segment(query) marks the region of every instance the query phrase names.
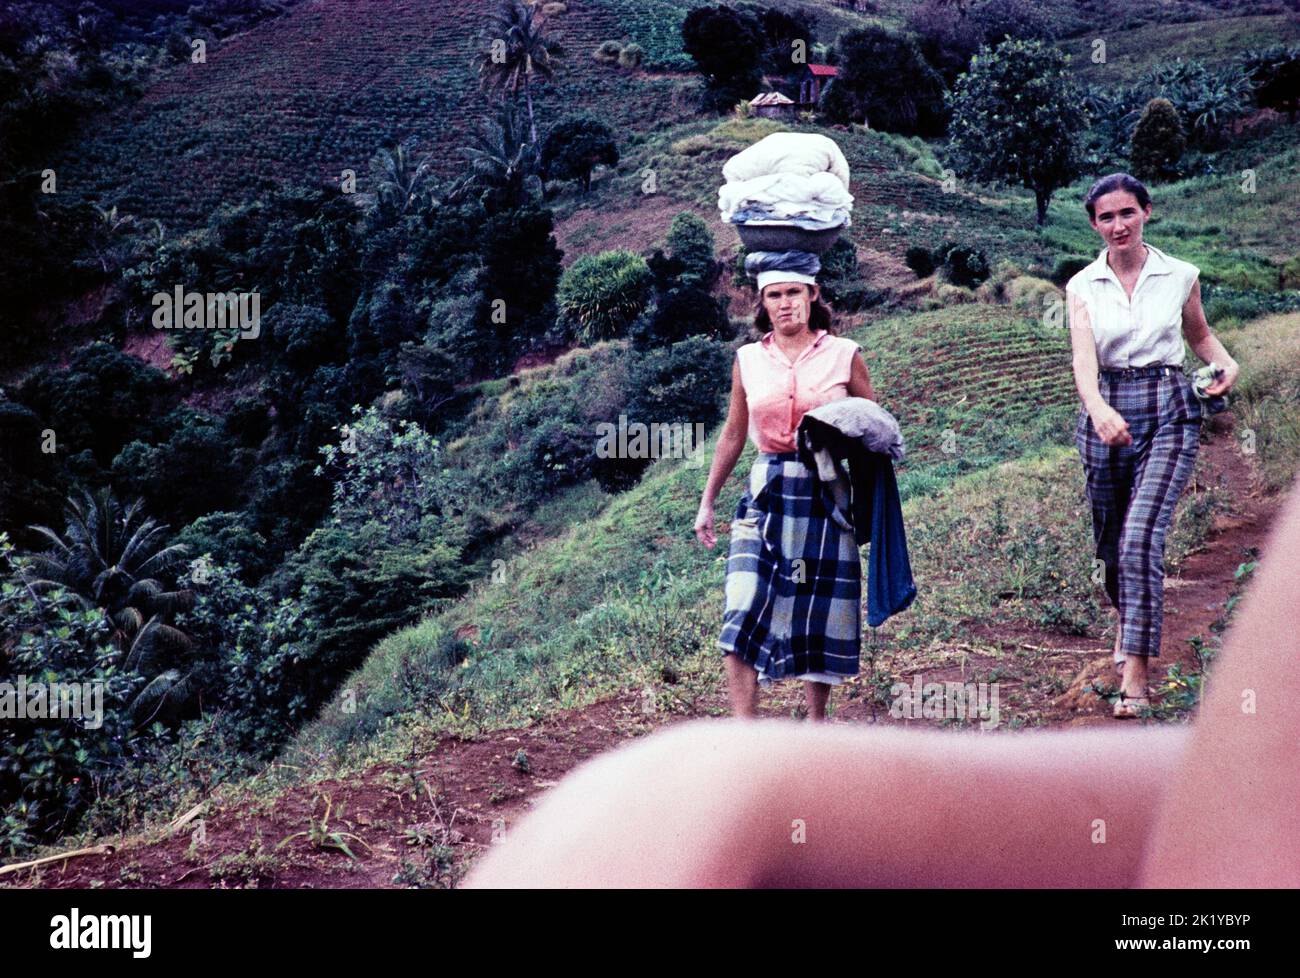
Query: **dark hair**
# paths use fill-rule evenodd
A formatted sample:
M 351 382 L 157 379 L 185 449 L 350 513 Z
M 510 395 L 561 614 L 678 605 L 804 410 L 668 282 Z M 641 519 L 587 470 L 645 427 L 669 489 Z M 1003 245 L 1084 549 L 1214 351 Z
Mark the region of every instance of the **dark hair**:
M 1095 219 L 1095 205 L 1097 200 L 1105 194 L 1119 190 L 1128 191 L 1135 196 L 1140 207 L 1144 209 L 1151 203 L 1150 193 L 1141 181 L 1127 173 L 1117 172 L 1101 178 L 1095 182 L 1086 194 L 1084 204 L 1090 219 Z
M 818 297 L 810 302 L 808 327 L 813 332 L 824 329 L 832 335 L 837 335 L 832 322 L 832 309 L 822 298 L 819 290 Z M 761 336 L 772 330 L 772 324 L 763 301 L 762 290 L 757 295 L 755 315 L 753 325 L 756 332 Z M 812 286 L 804 283 L 810 295 Z

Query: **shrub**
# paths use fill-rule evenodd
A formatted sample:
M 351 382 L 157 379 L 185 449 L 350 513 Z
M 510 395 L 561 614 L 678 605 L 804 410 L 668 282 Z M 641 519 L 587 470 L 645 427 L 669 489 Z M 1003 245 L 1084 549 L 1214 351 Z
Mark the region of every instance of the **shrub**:
M 716 424 L 728 394 L 732 354 L 726 344 L 699 335 L 674 344 L 670 347 L 647 351 L 634 361 L 629 380 L 631 394 L 628 410 L 629 419 L 667 423 L 703 423 L 706 430 Z
M 62 483 L 55 455 L 42 451 L 45 435 L 45 427 L 35 412 L 0 395 L 0 528 L 53 520 L 63 505 Z
M 854 279 L 857 275 L 858 261 L 857 250 L 848 234 L 841 234 L 830 248 L 821 254 L 819 280 L 824 280 L 832 286 Z
M 556 310 L 553 303 L 562 273 L 561 254 L 555 242 L 553 213 L 548 209 L 534 205 L 527 205 L 494 215 L 483 223 L 482 248 L 484 266 L 481 287 L 486 306 L 475 325 L 484 330 L 494 330 L 498 348 L 495 365 L 498 373 L 509 372 L 516 351 L 522 352 L 543 342 L 546 333 L 554 324 Z M 496 310 L 490 305 L 498 300 L 504 301 L 504 322 L 497 322 L 491 314 Z
M 207 554 L 210 563 L 231 566 L 246 580 L 257 580 L 270 569 L 267 542 L 263 536 L 248 526 L 249 518 L 241 512 L 220 511 L 210 513 L 195 520 L 175 537 L 175 542 L 186 548 L 186 552 L 196 558 Z
M 721 269 L 715 258 L 715 243 L 712 231 L 702 218 L 690 211 L 682 211 L 674 217 L 667 235 L 666 243 L 672 258 L 681 263 L 682 268 L 677 282 L 684 286 L 711 287 Z
M 271 345 L 288 364 L 301 371 L 312 369 L 321 364 L 335 362 L 342 358 L 347 349 L 346 336 L 333 321 L 327 312 L 319 307 L 278 301 L 267 311 L 263 324 L 263 330 Z
M 1045 299 L 1061 298 L 1062 293 L 1054 284 L 1046 280 L 1032 276 L 1018 276 L 1006 284 L 1006 295 L 1011 305 L 1017 310 L 1036 315 L 1041 315 L 1045 308 Z
M 1280 274 L 1279 288 L 1283 290 L 1300 290 L 1300 255 L 1287 260 L 1282 267 Z
M 976 295 L 969 289 L 950 284 L 944 283 L 937 287 L 935 295 L 944 306 L 976 302 Z
M 1265 48 L 1248 51 L 1241 54 L 1241 62 L 1254 90 L 1255 103 L 1262 108 L 1270 108 L 1287 113 L 1291 122 L 1295 122 L 1297 113 L 1300 109 L 1300 44 L 1279 44 Z
M 935 253 L 936 264 L 941 268 L 943 277 L 953 284 L 973 288 L 987 279 L 990 273 L 989 264 L 983 252 L 969 246 L 947 243 Z
M 205 709 L 220 716 L 222 727 L 239 749 L 267 759 L 310 714 L 306 673 L 311 666 L 307 657 L 319 623 L 308 615 L 306 602 L 285 597 L 276 602 L 267 590 L 253 588 L 242 581 L 235 566 L 215 562 L 206 567 L 203 582 L 193 584 L 196 595 L 194 607 L 178 617 L 178 625 L 191 635 L 202 655 L 197 674 L 206 691 Z
M 709 338 L 726 340 L 731 338 L 730 322 L 720 303 L 710 294 L 702 289 L 687 287 L 673 290 L 661 296 L 652 313 L 638 318 L 630 332 L 630 338 L 637 347 L 667 346 L 695 335 L 703 335 Z
M 924 278 L 934 273 L 936 266 L 934 256 L 928 248 L 917 245 L 908 247 L 905 256 L 905 263 L 920 278 Z
M 599 164 L 614 168 L 620 159 L 613 131 L 605 123 L 589 112 L 565 117 L 550 128 L 543 142 L 541 153 L 542 172 L 546 180 L 578 181 L 586 193 L 590 190 L 592 169 Z
M 836 40 L 836 63 L 839 71 L 822 98 L 821 109 L 829 120 L 840 123 L 864 122 L 874 129 L 906 134 L 937 135 L 943 131 L 946 117 L 943 81 L 925 60 L 912 39 L 881 27 L 874 26 L 846 31 Z M 900 86 L 898 81 L 907 78 L 907 85 Z
M 185 407 L 171 412 L 162 426 L 171 433 L 166 440 L 153 445 L 137 440 L 125 446 L 112 463 L 113 483 L 123 495 L 143 497 L 152 514 L 177 524 L 187 523 L 213 510 L 237 508 L 245 499 L 247 476 L 252 464 L 252 452 L 233 444 L 219 422 Z
M 582 256 L 562 274 L 556 296 L 558 308 L 572 334 L 579 342 L 587 344 L 621 335 L 635 318 L 643 311 L 650 298 L 652 277 L 645 259 L 624 248 L 599 254 Z
M 1133 107 L 1125 118 L 1125 125 L 1134 125 L 1150 97 L 1164 98 L 1171 102 L 1184 124 L 1189 145 L 1202 149 L 1215 149 L 1223 140 L 1231 122 L 1249 113 L 1252 107 L 1252 89 L 1244 70 L 1237 64 L 1225 64 L 1210 68 L 1198 61 L 1180 59 L 1158 65 L 1148 71 L 1131 89 L 1128 97 L 1134 99 Z
M 55 430 L 60 452 L 90 451 L 97 465 L 107 468 L 125 445 L 135 439 L 153 440 L 161 431 L 157 421 L 171 397 L 167 377 L 162 372 L 104 343 L 93 343 L 73 354 L 67 369 L 42 368 L 18 389 L 16 400 L 35 410 L 45 425 Z
M 618 63 L 622 50 L 622 46 L 618 41 L 612 40 L 607 40 L 602 42 L 597 47 L 593 53 L 593 58 L 599 62 L 612 65 Z
M 1226 319 L 1246 321 L 1271 313 L 1280 313 L 1300 311 L 1300 296 L 1293 292 L 1279 292 L 1250 289 L 1238 289 L 1216 282 L 1202 284 L 1203 303 L 1207 318 L 1212 327 Z
M 1063 287 L 1075 275 L 1092 262 L 1092 258 L 1071 255 L 1059 257 L 1056 260 L 1051 273 L 1051 280 L 1057 285 Z
M 1012 280 L 1025 274 L 1021 268 L 1013 262 L 1004 259 L 998 262 L 987 279 L 976 290 L 976 294 L 980 301 L 992 303 L 1003 303 L 1008 302 L 1007 287 Z
M 114 625 L 102 609 L 82 606 L 71 592 L 59 588 L 41 596 L 20 581 L 29 568 L 26 559 L 15 554 L 6 534 L 0 532 L 0 566 L 11 567 L 11 574 L 0 585 L 0 681 L 14 686 L 25 676 L 31 705 L 30 684 L 68 683 L 89 684 L 100 691 L 100 726 L 94 727 L 93 707 L 82 700 L 83 717 L 5 719 L 0 727 L 0 850 L 14 857 L 75 829 L 88 804 L 98 795 L 114 793 L 116 773 L 131 761 L 140 743 L 154 735 L 136 730 L 128 707 L 145 682 L 140 676 L 123 668 L 121 656 L 110 639 Z
M 309 709 L 322 702 L 385 634 L 417 619 L 436 599 L 461 593 L 475 571 L 467 551 L 488 526 L 486 515 L 479 509 L 469 473 L 444 466 L 440 444 L 410 421 L 388 422 L 372 407 L 350 423 L 350 438 L 321 448 L 324 462 L 316 474 L 333 474 L 333 502 L 329 519 L 311 533 L 274 579 L 280 593 L 297 594 L 303 613 L 320 623 L 305 637 L 300 654 L 303 664 L 297 687 Z
M 617 59 L 620 66 L 626 68 L 639 68 L 643 62 L 644 56 L 644 49 L 638 44 L 632 43 L 624 47 L 619 54 Z
M 1177 111 L 1168 99 L 1156 98 L 1148 102 L 1133 134 L 1130 153 L 1133 174 L 1141 180 L 1152 182 L 1174 178 L 1178 175 L 1178 165 L 1186 148 L 1186 137 Z
M 703 95 L 703 107 L 712 111 L 726 111 L 742 98 L 749 98 L 760 89 L 762 81 L 761 59 L 764 46 L 764 33 L 758 17 L 749 11 L 740 11 L 724 5 L 692 8 L 684 17 L 681 28 L 682 47 L 705 80 L 706 86 Z
M 929 144 L 919 136 L 903 136 L 892 133 L 880 133 L 881 140 L 898 154 L 900 159 L 910 166 L 914 171 L 937 180 L 943 180 L 943 168 L 935 157 Z
M 680 436 L 681 449 L 700 450 L 707 433 L 720 419 L 729 388 L 729 377 L 732 353 L 726 344 L 697 335 L 674 344 L 637 354 L 630 372 L 629 387 L 632 392 L 625 412 L 628 424 L 642 423 L 650 433 L 668 430 Z M 592 474 L 606 491 L 620 491 L 632 485 L 655 458 L 594 458 Z M 600 419 L 617 425 L 618 418 Z M 680 426 L 667 429 L 661 426 Z

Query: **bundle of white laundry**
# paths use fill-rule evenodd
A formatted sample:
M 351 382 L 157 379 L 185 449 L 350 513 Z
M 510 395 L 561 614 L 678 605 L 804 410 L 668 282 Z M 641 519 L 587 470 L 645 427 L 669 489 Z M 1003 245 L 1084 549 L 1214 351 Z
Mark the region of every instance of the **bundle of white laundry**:
M 827 136 L 815 133 L 778 132 L 770 134 L 729 159 L 722 169 L 726 182 L 719 188 L 719 206 L 723 219 L 737 225 L 758 226 L 791 226 L 808 231 L 824 231 L 848 227 L 853 198 L 849 191 L 850 174 L 846 159 L 837 144 Z

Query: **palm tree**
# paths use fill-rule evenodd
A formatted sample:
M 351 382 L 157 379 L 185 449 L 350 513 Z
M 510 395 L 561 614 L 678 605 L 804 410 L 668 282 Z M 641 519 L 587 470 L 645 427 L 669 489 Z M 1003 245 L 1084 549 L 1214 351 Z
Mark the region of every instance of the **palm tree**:
M 536 142 L 526 142 L 513 102 L 503 98 L 498 105 L 496 119 L 480 126 L 470 137 L 470 144 L 462 150 L 471 162 L 471 171 L 460 184 L 476 184 L 490 188 L 507 207 L 516 207 L 526 203 L 532 190 L 540 190 L 541 182 L 536 173 L 539 155 Z
M 119 215 L 116 204 L 107 210 L 92 204 L 99 218 L 94 224 L 94 237 L 92 247 L 104 273 L 108 274 L 121 266 L 125 259 L 123 252 L 130 244 L 127 233 L 136 223 L 135 217 L 126 213 Z
M 425 153 L 417 159 L 415 153 L 417 138 L 413 136 L 404 140 L 393 149 L 382 148 L 370 159 L 370 171 L 376 190 L 367 198 L 384 218 L 401 219 L 426 193 L 426 187 L 433 174 L 433 157 L 431 153 Z
M 167 590 L 157 577 L 182 559 L 186 549 L 180 545 L 163 545 L 167 526 L 142 516 L 142 499 L 123 509 L 106 488 L 94 495 L 83 490 L 78 498 L 69 498 L 66 504 L 67 525 L 63 536 L 45 526 L 30 527 L 53 545 L 46 553 L 29 554 L 29 566 L 24 572 L 24 581 L 34 593 L 64 588 L 84 609 L 102 608 L 112 625 L 111 638 L 126 669 L 151 679 L 131 707 L 137 719 L 146 722 L 168 701 L 173 703 L 189 696 L 188 677 L 167 666 L 172 653 L 190 648 L 190 638 L 168 622 L 173 613 L 193 606 L 192 590 Z
M 538 140 L 531 94 L 531 81 L 534 74 L 547 79 L 553 76 L 552 58 L 562 57 L 563 48 L 542 36 L 540 19 L 535 20 L 536 8 L 516 0 L 502 0 L 497 12 L 489 17 L 489 47 L 477 58 L 481 84 L 491 92 L 503 88 L 514 94 L 523 89 L 528 109 L 531 142 L 536 144 Z

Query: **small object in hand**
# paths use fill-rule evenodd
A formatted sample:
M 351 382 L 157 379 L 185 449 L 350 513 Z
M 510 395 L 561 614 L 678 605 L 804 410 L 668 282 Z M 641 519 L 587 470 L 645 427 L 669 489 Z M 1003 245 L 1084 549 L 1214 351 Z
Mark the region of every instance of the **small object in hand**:
M 1210 414 L 1215 414 L 1225 409 L 1227 405 L 1226 397 L 1220 395 L 1212 397 L 1208 396 L 1206 392 L 1209 386 L 1216 382 L 1224 373 L 1224 368 L 1212 362 L 1193 373 L 1192 378 L 1193 391 L 1198 398 L 1204 402 L 1206 408 Z

